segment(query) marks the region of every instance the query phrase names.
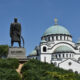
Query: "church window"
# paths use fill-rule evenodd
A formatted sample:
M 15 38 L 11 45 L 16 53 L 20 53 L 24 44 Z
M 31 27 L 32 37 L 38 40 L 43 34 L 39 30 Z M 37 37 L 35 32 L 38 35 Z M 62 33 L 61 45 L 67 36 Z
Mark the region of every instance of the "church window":
M 60 36 L 60 40 L 62 40 L 62 36 Z
M 50 37 L 48 37 L 48 41 L 50 41 Z
M 71 55 L 70 53 L 70 57 L 71 59 Z
M 64 39 L 65 41 L 65 37 L 64 35 Z
M 64 55 L 63 53 L 63 57 L 64 59 Z
M 54 56 L 57 58 L 57 55 Z
M 67 35 L 67 39 L 68 41 L 68 37 Z
M 68 63 L 70 67 L 72 64 L 71 62 Z
M 46 62 L 46 57 L 44 57 L 44 62 Z
M 58 40 L 58 36 L 56 36 L 56 40 Z
M 61 58 L 61 55 L 59 53 L 59 58 Z
M 52 36 L 52 40 L 54 41 L 54 36 Z
M 67 59 L 68 58 L 68 54 L 66 54 Z
M 78 71 L 75 71 L 75 74 L 78 74 Z
M 46 47 L 43 47 L 43 52 L 46 52 Z

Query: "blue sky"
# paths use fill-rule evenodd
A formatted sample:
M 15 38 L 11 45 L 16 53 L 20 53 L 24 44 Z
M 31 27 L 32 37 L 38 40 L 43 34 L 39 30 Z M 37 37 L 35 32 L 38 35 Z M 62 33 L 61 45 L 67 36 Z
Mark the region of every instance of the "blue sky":
M 54 19 L 55 17 L 58 18 L 58 24 L 65 26 L 70 32 L 73 37 L 73 41 L 76 42 L 77 42 L 77 41 L 80 37 L 80 0 L 0 0 L 0 44 L 3 45 L 8 44 L 10 47 L 10 37 L 9 35 L 10 23 L 13 22 L 14 17 L 17 17 L 19 22 L 21 23 L 22 27 L 22 35 L 24 38 L 25 42 L 25 46 L 27 55 L 34 49 L 36 45 L 39 45 L 41 38 L 41 37 L 47 28 L 53 25 L 54 25 Z M 17 45 L 16 43 L 15 45 Z

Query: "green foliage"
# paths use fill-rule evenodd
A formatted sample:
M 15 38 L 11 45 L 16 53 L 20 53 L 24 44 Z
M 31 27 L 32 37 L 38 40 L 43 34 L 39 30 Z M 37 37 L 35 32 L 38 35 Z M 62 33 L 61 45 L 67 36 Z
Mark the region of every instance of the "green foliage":
M 7 57 L 8 51 L 8 45 L 0 45 L 0 58 L 3 57 Z
M 9 68 L 14 69 L 18 68 L 19 64 L 19 61 L 16 59 L 0 59 L 0 68 Z
M 71 71 L 69 71 L 56 67 L 52 64 L 45 63 L 32 59 L 34 60 L 30 60 L 26 63 L 24 65 L 21 71 L 23 75 L 23 79 L 26 80 L 80 80 L 80 75 L 78 74 L 76 74 Z
M 0 80 L 21 80 L 20 76 L 14 69 L 10 69 L 0 68 Z
M 19 61 L 16 59 L 3 59 L 1 58 L 6 58 L 8 53 L 8 45 L 0 45 L 0 80 L 21 80 L 21 79 L 20 75 L 16 72 L 16 68 L 17 69 L 19 65 Z
M 19 61 L 16 59 L 0 59 L 0 80 L 21 80 L 21 79 L 20 75 L 16 72 L 16 67 L 17 69 L 19 65 Z

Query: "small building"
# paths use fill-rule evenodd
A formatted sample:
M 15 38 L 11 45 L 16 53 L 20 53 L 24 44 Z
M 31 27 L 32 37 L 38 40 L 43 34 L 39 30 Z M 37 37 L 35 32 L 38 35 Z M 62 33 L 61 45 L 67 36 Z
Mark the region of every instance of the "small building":
M 40 42 L 39 46 L 38 46 L 32 51 L 33 52 L 29 54 L 28 59 L 37 59 L 43 62 L 52 63 L 61 68 L 68 70 L 73 70 L 75 72 L 76 70 L 79 74 L 80 72 L 80 41 L 79 41 L 76 43 L 75 44 L 72 40 L 72 35 L 70 33 L 64 26 L 60 25 L 57 24 L 57 19 L 55 19 L 55 24 L 47 29 L 44 33 L 41 38 L 41 42 Z

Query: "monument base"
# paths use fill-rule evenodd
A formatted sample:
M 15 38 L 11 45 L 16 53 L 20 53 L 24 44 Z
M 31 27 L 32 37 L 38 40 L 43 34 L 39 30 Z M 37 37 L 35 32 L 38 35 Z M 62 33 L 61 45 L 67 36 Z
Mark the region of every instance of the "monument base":
M 27 61 L 27 58 L 25 48 L 22 48 L 18 47 L 20 48 L 16 47 L 10 47 L 8 51 L 8 57 L 6 58 L 14 58 L 19 59 L 17 60 L 24 62 L 22 61 Z

